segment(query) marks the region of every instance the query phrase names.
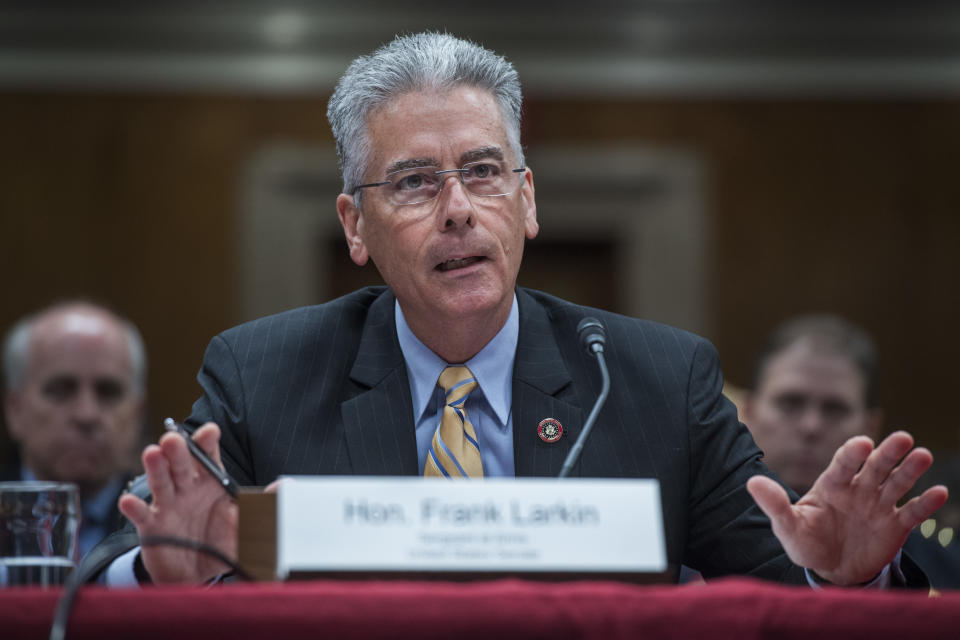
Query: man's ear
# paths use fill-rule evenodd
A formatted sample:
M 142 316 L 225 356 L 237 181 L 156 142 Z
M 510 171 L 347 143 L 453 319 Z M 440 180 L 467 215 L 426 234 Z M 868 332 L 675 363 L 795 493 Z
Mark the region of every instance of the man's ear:
M 521 192 L 524 221 L 525 235 L 528 240 L 534 239 L 538 234 L 539 230 L 539 226 L 536 215 L 535 192 L 532 173 L 532 170 L 528 167 L 524 176 L 524 182 L 521 188 Z
M 367 262 L 369 255 L 363 239 L 363 224 L 362 213 L 355 203 L 353 196 L 341 193 L 336 201 L 338 216 L 344 232 L 351 260 L 359 266 L 363 266 Z

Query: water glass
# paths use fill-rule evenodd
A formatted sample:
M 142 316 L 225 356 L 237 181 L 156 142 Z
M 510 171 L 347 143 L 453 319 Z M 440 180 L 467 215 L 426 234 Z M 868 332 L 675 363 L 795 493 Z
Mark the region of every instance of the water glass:
M 70 483 L 42 482 L 0 482 L 0 587 L 29 585 L 54 586 L 63 584 L 75 566 L 77 558 L 78 532 L 80 508 L 77 487 Z

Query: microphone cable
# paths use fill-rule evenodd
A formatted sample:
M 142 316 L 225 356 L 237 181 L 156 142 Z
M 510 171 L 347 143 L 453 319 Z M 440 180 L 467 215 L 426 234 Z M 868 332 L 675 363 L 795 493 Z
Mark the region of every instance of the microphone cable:
M 209 544 L 195 540 L 170 536 L 147 536 L 139 539 L 135 531 L 128 531 L 113 535 L 103 549 L 92 558 L 84 558 L 77 570 L 72 573 L 64 586 L 56 607 L 48 640 L 64 640 L 71 612 L 79 590 L 91 578 L 107 568 L 117 558 L 137 546 L 169 546 L 189 549 L 214 558 L 230 569 L 229 575 L 233 575 L 244 582 L 255 580 L 238 562 L 230 558 L 219 549 Z

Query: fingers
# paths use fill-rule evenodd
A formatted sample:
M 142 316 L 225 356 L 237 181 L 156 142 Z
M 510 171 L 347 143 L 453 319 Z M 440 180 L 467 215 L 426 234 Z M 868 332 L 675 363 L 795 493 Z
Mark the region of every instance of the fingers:
M 148 483 L 155 504 L 163 505 L 174 501 L 177 493 L 191 490 L 202 473 L 206 473 L 190 452 L 183 437 L 176 432 L 168 432 L 161 437 L 157 445 L 150 445 L 145 448 L 142 457 Z M 213 423 L 206 423 L 193 434 L 193 438 L 211 457 L 221 467 L 219 448 L 220 429 Z
M 264 488 L 263 493 L 276 493 L 279 487 L 280 481 L 279 479 L 270 483 Z
M 123 515 L 139 530 L 148 520 L 150 513 L 149 505 L 139 498 L 132 494 L 128 493 L 122 495 L 118 501 L 118 508 Z
M 175 489 L 184 490 L 193 484 L 198 474 L 193 457 L 190 453 L 182 436 L 176 433 L 169 432 L 160 438 L 159 445 L 167 459 L 169 469 Z
M 846 441 L 836 452 L 826 470 L 821 474 L 819 481 L 834 487 L 848 485 L 853 479 L 864 462 L 873 450 L 873 443 L 871 439 L 865 436 L 856 436 Z
M 163 504 L 170 502 L 175 498 L 176 492 L 174 483 L 170 473 L 169 463 L 163 449 L 158 445 L 151 444 L 146 447 L 142 455 L 142 460 L 148 484 L 154 503 Z
M 898 501 L 911 489 L 921 476 L 932 465 L 933 457 L 929 450 L 922 448 L 917 448 L 909 453 L 897 467 L 892 470 L 884 482 L 881 493 L 881 502 L 892 506 Z
M 290 482 L 292 479 L 288 477 L 284 477 L 275 480 L 268 484 L 264 489 L 264 493 L 277 493 L 280 486 L 285 483 Z
M 770 478 L 758 475 L 752 477 L 747 481 L 746 488 L 762 511 L 770 518 L 777 533 L 788 533 L 793 530 L 795 523 L 794 516 L 788 494 L 782 486 Z
M 872 504 L 882 509 L 895 509 L 898 522 L 908 530 L 919 524 L 943 505 L 947 498 L 947 489 L 942 486 L 933 487 L 896 510 L 896 505 L 914 486 L 922 474 L 928 470 L 934 460 L 930 451 L 922 447 L 910 450 L 914 444 L 912 436 L 903 430 L 891 434 L 872 450 L 871 442 L 865 437 L 852 438 L 839 448 L 827 470 L 822 474 L 819 482 L 825 483 L 833 490 L 853 490 L 852 496 L 858 496 L 859 504 Z
M 945 503 L 948 497 L 948 489 L 942 485 L 937 485 L 928 489 L 918 496 L 910 500 L 899 509 L 897 516 L 900 523 L 907 529 L 911 529 L 928 518 Z
M 221 433 L 218 425 L 212 422 L 208 422 L 203 425 L 193 433 L 192 439 L 196 443 L 220 466 L 223 466 L 221 461 L 219 445 L 219 441 Z
M 921 448 L 910 452 L 914 440 L 908 432 L 898 431 L 890 435 L 874 448 L 871 440 L 863 435 L 851 438 L 838 449 L 828 467 L 821 476 L 820 481 L 835 488 L 855 483 L 861 490 L 874 491 L 879 487 L 883 488 L 882 499 L 892 505 L 909 490 L 920 476 L 929 466 L 932 458 L 927 450 Z
M 876 487 L 884 483 L 900 461 L 910 450 L 913 445 L 913 438 L 906 431 L 896 431 L 882 441 L 864 462 L 863 467 L 858 476 L 858 482 L 868 488 Z M 909 482 L 911 487 L 913 482 Z

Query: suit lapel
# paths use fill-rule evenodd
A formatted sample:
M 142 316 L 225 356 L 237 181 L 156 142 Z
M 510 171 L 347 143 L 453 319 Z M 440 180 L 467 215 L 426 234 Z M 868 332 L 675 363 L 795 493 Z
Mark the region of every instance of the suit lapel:
M 367 475 L 418 475 L 415 430 L 407 371 L 396 335 L 394 312 L 394 297 L 388 290 L 370 308 L 350 377 L 363 390 L 341 404 L 341 413 L 353 473 Z M 572 381 L 554 336 L 549 317 L 545 309 L 521 289 L 517 289 L 520 318 L 519 337 L 514 366 L 512 409 L 515 471 L 517 476 L 551 477 L 557 475 L 586 418 L 570 388 Z M 556 443 L 546 443 L 538 437 L 537 427 L 544 418 L 552 418 L 560 422 L 564 430 L 563 436 Z M 580 475 L 580 464 L 573 467 L 572 476 Z
M 356 475 L 417 475 L 417 456 L 412 404 L 406 368 L 396 335 L 394 311 L 394 296 L 388 290 L 371 305 L 363 331 L 356 358 L 349 377 L 362 389 L 360 393 L 342 403 L 341 412 L 352 469 Z
M 531 476 L 548 477 L 557 475 L 582 426 L 584 415 L 569 388 L 572 380 L 555 339 L 548 314 L 529 294 L 518 288 L 517 292 L 520 316 L 520 331 L 514 367 L 512 410 L 515 466 L 516 476 Z M 560 422 L 563 428 L 563 435 L 556 443 L 546 443 L 538 436 L 538 424 L 546 418 L 552 418 Z M 579 464 L 573 468 L 571 475 L 579 475 Z

